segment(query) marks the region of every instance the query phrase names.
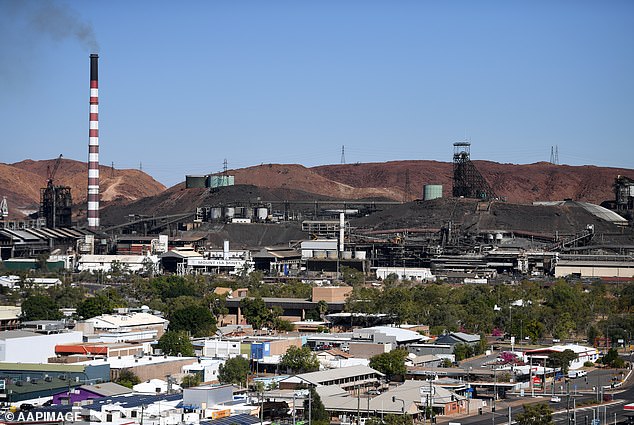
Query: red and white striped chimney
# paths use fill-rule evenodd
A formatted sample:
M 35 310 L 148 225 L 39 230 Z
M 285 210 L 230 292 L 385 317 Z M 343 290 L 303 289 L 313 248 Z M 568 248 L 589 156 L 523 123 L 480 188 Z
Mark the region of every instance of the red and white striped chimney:
M 98 54 L 90 54 L 90 102 L 89 125 L 89 148 L 88 171 L 88 184 L 87 201 L 88 207 L 87 212 L 88 228 L 95 230 L 99 228 L 99 141 L 98 118 Z

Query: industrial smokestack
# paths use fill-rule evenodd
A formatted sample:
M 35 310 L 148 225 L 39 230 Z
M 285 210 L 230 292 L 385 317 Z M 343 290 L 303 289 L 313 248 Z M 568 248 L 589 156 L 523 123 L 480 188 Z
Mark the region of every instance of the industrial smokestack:
M 98 118 L 98 54 L 90 54 L 90 102 L 89 125 L 89 148 L 88 171 L 88 186 L 87 199 L 88 207 L 87 212 L 88 228 L 95 230 L 99 228 L 99 141 Z

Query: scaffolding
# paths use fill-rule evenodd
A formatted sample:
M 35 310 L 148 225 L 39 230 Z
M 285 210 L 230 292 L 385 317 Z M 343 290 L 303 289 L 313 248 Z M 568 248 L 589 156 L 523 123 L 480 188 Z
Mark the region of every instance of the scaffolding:
M 46 228 L 68 227 L 72 227 L 72 203 L 71 188 L 66 186 L 59 186 L 49 185 L 45 188 L 41 188 L 40 205 L 39 217 L 46 219 Z
M 471 161 L 470 158 L 470 142 L 464 141 L 454 143 L 453 168 L 453 196 L 457 197 L 472 198 L 486 200 L 498 199 L 498 197 L 490 186 Z

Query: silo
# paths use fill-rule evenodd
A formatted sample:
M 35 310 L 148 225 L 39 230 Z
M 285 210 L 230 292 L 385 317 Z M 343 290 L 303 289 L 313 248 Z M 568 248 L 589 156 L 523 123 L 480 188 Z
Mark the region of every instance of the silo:
M 321 259 L 326 258 L 326 250 L 314 250 L 313 252 L 314 258 Z
M 264 221 L 267 219 L 268 215 L 268 209 L 265 207 L 259 207 L 261 208 L 257 208 L 257 218 L 262 221 Z
M 443 198 L 442 197 L 443 188 L 442 185 L 435 184 L 431 184 L 429 185 L 424 185 L 423 190 L 423 200 L 430 200 L 439 198 Z
M 210 211 L 210 219 L 213 220 L 217 220 L 221 219 L 222 215 L 222 208 L 220 207 L 212 207 Z
M 193 175 L 186 175 L 186 188 L 205 188 L 206 184 L 207 176 Z
M 366 251 L 355 251 L 355 253 L 354 254 L 356 259 L 365 260 L 366 258 Z

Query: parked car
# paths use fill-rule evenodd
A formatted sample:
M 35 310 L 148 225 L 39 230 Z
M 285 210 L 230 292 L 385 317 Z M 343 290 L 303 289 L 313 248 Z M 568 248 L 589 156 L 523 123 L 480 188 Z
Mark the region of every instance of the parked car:
M 558 396 L 552 396 L 550 400 L 551 403 L 557 403 L 561 402 L 561 398 Z

